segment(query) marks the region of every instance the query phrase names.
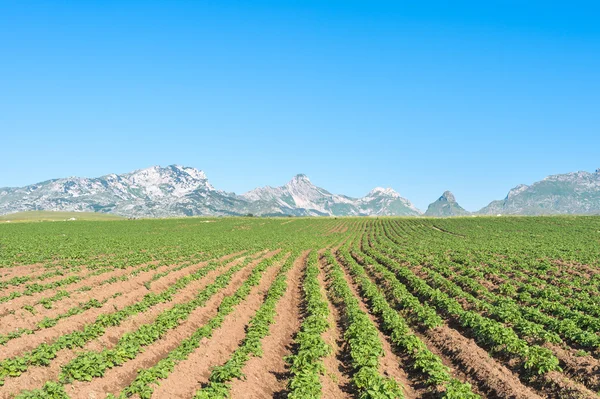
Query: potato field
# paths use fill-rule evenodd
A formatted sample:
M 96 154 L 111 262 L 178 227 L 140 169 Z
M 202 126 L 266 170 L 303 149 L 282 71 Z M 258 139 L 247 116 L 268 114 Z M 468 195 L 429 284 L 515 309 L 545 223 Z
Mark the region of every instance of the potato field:
M 294 399 L 331 398 L 389 399 L 394 398 L 599 398 L 600 375 L 600 217 L 362 218 L 209 218 L 21 223 L 0 224 L 0 398 L 287 398 Z

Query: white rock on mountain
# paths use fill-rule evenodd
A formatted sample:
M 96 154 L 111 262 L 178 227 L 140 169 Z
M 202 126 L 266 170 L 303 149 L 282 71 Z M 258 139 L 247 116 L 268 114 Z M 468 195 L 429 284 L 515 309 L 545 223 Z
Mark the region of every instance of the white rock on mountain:
M 111 174 L 97 178 L 83 178 L 75 177 L 52 180 L 20 188 L 0 188 L 0 214 L 31 210 L 51 210 L 108 212 L 126 216 L 150 217 L 205 215 L 243 215 L 249 213 L 265 215 L 416 215 L 420 213 L 411 203 L 392 190 L 377 188 L 363 198 L 359 199 L 333 194 L 312 184 L 306 175 L 298 175 L 282 187 L 266 187 L 258 188 L 240 196 L 215 189 L 209 182 L 204 172 L 190 167 L 172 165 L 164 168 L 156 166 L 119 175 Z
M 241 196 L 247 200 L 256 202 L 260 207 L 269 206 L 268 212 L 264 209 L 258 209 L 258 214 L 288 214 L 317 216 L 318 215 L 417 215 L 421 213 L 409 201 L 401 197 L 398 193 L 391 189 L 376 188 L 365 197 L 357 199 L 342 195 L 333 194 L 312 184 L 307 176 L 301 174 L 295 176 L 290 182 L 280 187 L 264 187 L 255 189 Z

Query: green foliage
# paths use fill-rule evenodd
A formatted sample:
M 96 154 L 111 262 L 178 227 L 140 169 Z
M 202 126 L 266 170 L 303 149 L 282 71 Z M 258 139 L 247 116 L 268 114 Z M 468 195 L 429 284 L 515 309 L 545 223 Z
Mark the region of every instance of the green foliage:
M 285 359 L 288 364 L 291 377 L 288 381 L 288 397 L 292 399 L 299 399 L 320 398 L 322 388 L 319 376 L 326 371 L 322 359 L 331 352 L 331 347 L 323 340 L 322 335 L 330 326 L 328 319 L 329 313 L 328 305 L 321 291 L 321 286 L 318 279 L 319 269 L 317 262 L 317 253 L 313 250 L 308 256 L 303 286 L 305 305 L 307 314 L 295 339 L 297 351 Z

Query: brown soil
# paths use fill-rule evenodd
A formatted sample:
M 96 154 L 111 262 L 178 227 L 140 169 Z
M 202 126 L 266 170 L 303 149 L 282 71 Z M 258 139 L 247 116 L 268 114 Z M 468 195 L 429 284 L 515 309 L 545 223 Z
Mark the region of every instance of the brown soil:
M 174 370 L 169 377 L 157 386 L 152 396 L 154 398 L 190 398 L 203 384 L 207 383 L 212 367 L 225 363 L 244 338 L 247 324 L 263 302 L 266 293 L 280 268 L 281 262 L 279 266 L 269 268 L 264 274 L 259 286 L 253 288 L 251 293 L 247 299 L 236 307 L 234 311 L 227 317 L 221 327 L 215 330 L 211 339 L 202 339 L 202 345 L 185 360 L 176 365 Z
M 420 331 L 411 331 L 427 346 L 429 350 L 440 358 L 445 366 L 449 368 L 451 376 L 462 382 L 466 382 L 470 384 L 474 393 L 478 394 L 482 398 L 492 397 L 485 392 L 481 390 L 476 380 L 462 370 L 463 369 L 442 351 L 438 348 L 424 335 Z
M 209 261 L 191 264 L 187 267 L 164 276 L 155 281 L 151 282 L 152 277 L 158 270 L 142 273 L 127 280 L 105 285 L 101 290 L 93 290 L 73 293 L 68 297 L 54 303 L 52 309 L 46 309 L 41 305 L 35 305 L 36 315 L 22 309 L 16 311 L 14 315 L 8 315 L 2 318 L 0 326 L 0 333 L 5 334 L 20 328 L 35 329 L 36 325 L 46 317 L 53 317 L 66 312 L 73 307 L 93 299 L 102 300 L 118 293 L 127 293 L 119 302 L 129 304 L 137 301 L 150 291 L 143 285 L 150 282 L 151 290 L 160 285 L 165 287 L 171 284 L 174 278 L 178 278 L 196 271 L 205 266 Z M 243 252 L 225 255 L 217 260 L 224 261 L 240 256 Z M 113 299 L 107 301 L 103 308 L 114 309 L 113 306 L 117 301 Z M 87 312 L 101 312 L 100 308 L 89 310 L 73 317 L 79 316 Z M 123 302 L 125 296 L 132 302 Z M 167 266 L 166 270 L 175 266 Z M 59 324 L 65 320 L 64 318 Z
M 571 348 L 564 348 L 558 345 L 548 343 L 543 345 L 554 352 L 554 353 L 564 365 L 564 372 L 576 381 L 583 383 L 590 389 L 597 391 L 600 391 L 600 361 L 597 359 L 589 355 L 583 356 L 577 356 L 575 350 Z
M 260 398 L 273 397 L 276 393 L 281 392 L 285 389 L 286 379 L 286 365 L 283 358 L 291 353 L 291 347 L 294 335 L 300 328 L 300 312 L 302 276 L 309 251 L 305 251 L 302 255 L 295 260 L 294 265 L 288 273 L 287 290 L 276 306 L 276 316 L 274 320 L 274 324 L 270 326 L 270 334 L 262 340 L 263 357 L 254 357 L 249 360 L 242 371 L 246 377 L 245 381 L 237 379 L 233 381 L 231 388 L 231 398 Z
M 251 270 L 259 261 L 255 261 L 241 271 L 236 273 L 229 285 L 211 298 L 204 306 L 193 311 L 189 318 L 174 329 L 169 331 L 158 341 L 144 348 L 143 352 L 134 359 L 118 367 L 107 370 L 104 376 L 89 382 L 75 382 L 67 388 L 67 392 L 71 398 L 88 398 L 95 395 L 103 397 L 108 393 L 117 394 L 134 380 L 139 369 L 151 367 L 157 363 L 179 345 L 181 341 L 189 337 L 216 314 L 218 305 L 225 296 L 230 295 L 245 281 L 250 274 Z M 273 269 L 272 267 L 266 273 Z
M 58 266 L 54 265 L 48 268 L 45 267 L 51 263 L 49 263 L 38 263 L 34 264 L 13 266 L 11 267 L 0 268 L 0 275 L 3 281 L 5 280 L 9 280 L 14 277 L 26 275 L 30 276 L 35 277 L 53 270 Z
M 5 399 L 12 398 L 20 392 L 24 390 L 38 389 L 42 387 L 46 381 L 57 380 L 62 366 L 66 364 L 76 357 L 77 353 L 73 350 L 65 349 L 58 352 L 56 358 L 51 362 L 49 366 L 30 367 L 29 370 L 18 377 L 6 379 L 4 386 L 0 387 L 0 398 Z
M 184 303 L 190 301 L 197 295 L 198 291 L 204 289 L 208 284 L 213 283 L 217 276 L 222 274 L 231 268 L 243 261 L 243 257 L 231 262 L 223 268 L 211 271 L 204 278 L 189 285 L 183 289 L 174 296 L 172 301 L 159 304 L 143 312 L 125 320 L 118 326 L 107 328 L 105 334 L 92 341 L 86 345 L 85 350 L 99 351 L 105 348 L 111 348 L 115 346 L 121 336 L 127 332 L 135 330 L 144 324 L 151 323 L 164 311 L 170 308 L 176 303 Z M 232 284 L 241 284 L 239 281 L 246 278 L 250 272 L 250 267 L 265 258 L 261 258 L 257 261 L 253 262 L 248 266 L 234 274 L 231 280 Z
M 552 371 L 540 377 L 548 398 L 557 399 L 598 399 L 598 395 L 584 387 L 583 385 L 571 380 L 564 375 L 556 371 Z
M 114 347 L 123 333 L 137 329 L 140 325 L 152 322 L 160 312 L 172 307 L 174 303 L 179 303 L 192 299 L 197 291 L 215 279 L 217 275 L 225 271 L 222 269 L 210 272 L 205 278 L 195 284 L 191 284 L 174 297 L 173 301 L 158 305 L 125 321 L 119 326 L 107 328 L 104 335 L 86 345 L 82 350 L 99 350 Z M 71 350 L 65 349 L 58 352 L 57 357 L 51 363 L 49 367 L 33 367 L 19 377 L 6 379 L 5 386 L 0 387 L 0 398 L 9 397 L 23 390 L 40 388 L 45 381 L 57 379 L 62 366 L 72 360 L 81 349 Z M 236 284 L 240 284 L 249 274 L 249 267 L 258 262 L 257 260 L 233 276 Z M 243 259 L 238 259 L 229 263 L 226 268 L 232 267 Z
M 555 259 L 550 260 L 555 264 L 559 266 L 569 273 L 573 272 L 579 269 L 579 271 L 585 276 L 590 278 L 599 272 L 598 268 L 588 265 L 575 262 L 568 262 L 563 260 Z
M 5 303 L 0 304 L 0 317 L 11 313 L 21 308 L 26 305 L 33 306 L 41 299 L 51 297 L 61 290 L 68 291 L 75 299 L 72 298 L 67 308 L 80 301 L 81 294 L 87 294 L 75 292 L 77 289 L 88 286 L 94 287 L 103 281 L 113 277 L 122 277 L 130 274 L 134 270 L 130 268 L 126 269 L 118 269 L 87 278 L 75 283 L 65 286 L 17 298 Z M 135 281 L 141 281 L 141 284 L 151 279 L 154 274 L 164 272 L 172 269 L 174 265 L 166 265 L 147 272 L 143 272 L 134 277 Z M 117 281 L 116 283 L 104 285 L 101 290 L 106 293 L 112 288 L 113 291 L 118 292 L 121 286 L 129 282 Z M 188 267 L 178 271 L 178 273 L 185 274 Z M 194 266 L 205 265 L 208 262 L 200 262 Z M 55 302 L 54 307 L 58 305 L 63 300 Z M 36 309 L 40 310 L 44 308 L 37 305 Z M 228 255 L 226 256 L 235 256 L 241 253 Z M 3 319 L 3 325 L 5 324 Z
M 127 282 L 121 284 L 121 288 L 128 293 L 119 297 L 112 299 L 101 308 L 94 308 L 77 315 L 63 319 L 58 322 L 56 326 L 41 330 L 32 335 L 25 335 L 10 341 L 4 346 L 0 346 L 0 359 L 17 356 L 28 350 L 32 349 L 44 342 L 51 342 L 63 335 L 78 330 L 82 330 L 86 324 L 91 323 L 101 314 L 109 313 L 139 301 L 143 296 L 150 292 L 157 293 L 161 292 L 177 281 L 185 273 L 185 269 L 178 272 L 170 274 L 156 281 L 151 287 L 150 291 L 145 288 L 141 282 Z M 204 278 L 191 284 L 185 289 L 178 293 L 178 296 L 185 295 L 190 292 L 209 277 L 206 275 Z M 163 308 L 170 303 L 156 305 L 157 309 Z M 207 275 L 216 275 L 221 271 L 213 271 Z M 227 259 L 231 258 L 229 255 Z
M 424 332 L 425 343 L 430 347 L 434 347 L 451 359 L 453 363 L 458 365 L 465 374 L 478 386 L 481 391 L 486 393 L 490 398 L 541 399 L 541 396 L 521 383 L 518 377 L 510 370 L 490 357 L 488 353 L 477 345 L 474 341 L 463 336 L 457 331 L 446 326 L 442 326 Z
M 72 269 L 66 268 L 63 272 L 64 274 L 51 277 L 41 280 L 36 280 L 35 278 L 49 272 L 56 271 L 57 267 L 50 269 L 43 268 L 42 266 L 37 266 L 37 268 L 28 272 L 22 272 L 21 276 L 26 275 L 31 278 L 35 279 L 19 286 L 12 286 L 8 287 L 2 291 L 2 295 L 7 295 L 14 291 L 23 291 L 25 285 L 33 283 L 46 284 L 62 280 L 69 277 L 76 276 L 81 277 L 83 281 L 96 271 L 94 270 L 90 270 L 84 265 L 79 267 L 80 270 L 76 271 Z M 130 273 L 141 268 L 151 265 L 155 265 L 159 263 L 159 261 L 152 261 L 150 262 L 142 263 L 129 266 L 127 269 Z M 175 264 L 183 264 L 183 259 L 179 259 Z M 174 265 L 170 265 L 171 268 Z
M 426 389 L 421 383 L 414 378 L 408 376 L 406 371 L 410 369 L 406 359 L 398 356 L 392 349 L 392 345 L 387 336 L 382 333 L 377 319 L 370 312 L 366 302 L 359 293 L 358 289 L 348 274 L 346 269 L 342 267 L 345 273 L 345 278 L 349 285 L 354 295 L 359 299 L 360 307 L 370 318 L 374 324 L 378 327 L 379 337 L 383 345 L 384 351 L 384 355 L 380 360 L 380 369 L 384 375 L 387 375 L 393 378 L 402 385 L 405 395 L 407 399 L 427 396 Z

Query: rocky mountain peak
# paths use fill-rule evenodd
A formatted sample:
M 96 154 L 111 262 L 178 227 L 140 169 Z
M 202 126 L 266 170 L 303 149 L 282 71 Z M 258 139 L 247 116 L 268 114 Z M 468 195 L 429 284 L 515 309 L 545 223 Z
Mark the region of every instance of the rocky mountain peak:
M 391 188 L 375 187 L 377 188 L 375 188 L 369 192 L 368 196 L 372 197 L 375 196 L 387 196 L 397 198 L 401 195 Z
M 297 174 L 290 180 L 288 184 L 290 185 L 307 184 L 312 184 L 310 180 L 307 175 L 303 174 Z
M 456 203 L 456 199 L 452 192 L 447 190 L 448 191 L 445 191 L 439 199 L 440 200 L 444 200 L 448 202 Z
M 464 216 L 470 213 L 467 211 L 458 204 L 455 197 L 451 191 L 445 191 L 437 200 L 429 205 L 427 211 L 425 212 L 425 216 L 441 217 L 456 216 Z

